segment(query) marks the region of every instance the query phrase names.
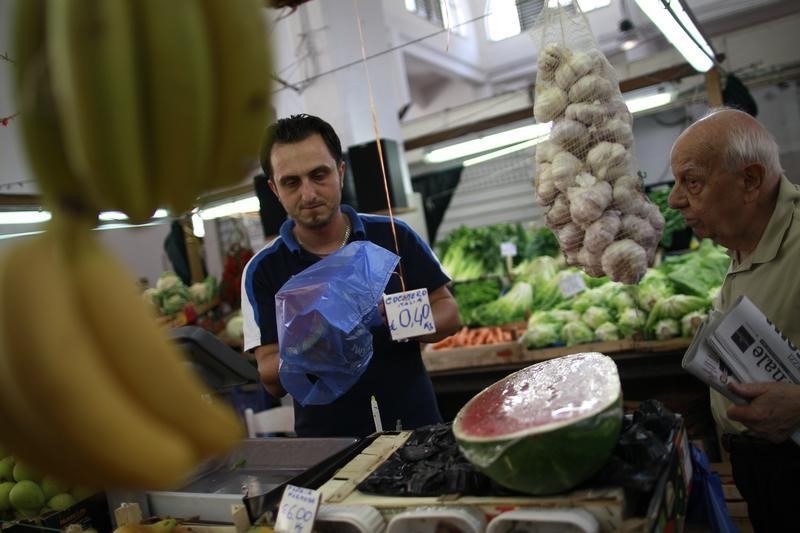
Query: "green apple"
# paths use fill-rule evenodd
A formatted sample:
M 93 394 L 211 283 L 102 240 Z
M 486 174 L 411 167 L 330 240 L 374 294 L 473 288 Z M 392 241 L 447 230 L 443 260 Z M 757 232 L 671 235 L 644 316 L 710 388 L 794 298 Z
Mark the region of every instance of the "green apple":
M 54 496 L 47 501 L 47 506 L 54 510 L 61 511 L 66 509 L 70 507 L 76 503 L 75 498 L 71 494 L 67 493 L 61 493 Z
M 13 476 L 13 470 L 15 463 L 15 458 L 11 455 L 3 457 L 0 461 L 0 481 L 14 481 Z
M 16 483 L 11 489 L 9 493 L 9 499 L 12 507 L 19 511 L 23 511 L 36 510 L 37 514 L 45 502 L 44 494 L 38 484 L 30 480 L 23 480 Z
M 23 462 L 17 461 L 13 469 L 13 479 L 18 482 L 27 480 L 32 481 L 37 483 L 41 480 L 43 476 L 35 470 Z
M 9 510 L 11 506 L 9 498 L 9 494 L 15 483 L 11 481 L 8 481 L 0 483 L 0 511 L 4 511 Z
M 58 494 L 69 492 L 69 484 L 63 482 L 51 476 L 47 475 L 41 480 L 40 484 L 46 500 L 50 500 L 54 496 Z

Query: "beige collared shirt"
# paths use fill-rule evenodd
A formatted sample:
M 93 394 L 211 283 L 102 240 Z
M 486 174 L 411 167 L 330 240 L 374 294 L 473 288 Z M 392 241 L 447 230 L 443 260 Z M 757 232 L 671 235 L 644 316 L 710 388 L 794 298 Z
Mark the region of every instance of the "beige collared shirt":
M 781 179 L 776 206 L 762 237 L 754 251 L 739 262 L 734 254 L 720 294 L 721 311 L 726 311 L 740 295 L 745 295 L 796 345 L 800 345 L 800 187 L 791 183 L 784 175 Z M 729 420 L 725 414 L 731 402 L 711 388 L 711 409 L 720 432 L 739 433 L 746 429 L 742 424 Z

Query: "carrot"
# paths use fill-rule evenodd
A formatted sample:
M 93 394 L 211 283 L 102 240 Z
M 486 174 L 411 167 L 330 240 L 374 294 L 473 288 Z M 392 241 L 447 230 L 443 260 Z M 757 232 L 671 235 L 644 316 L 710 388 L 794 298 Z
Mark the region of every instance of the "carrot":
M 435 350 L 452 347 L 454 342 L 454 335 L 451 335 L 435 343 L 431 347 L 431 349 Z

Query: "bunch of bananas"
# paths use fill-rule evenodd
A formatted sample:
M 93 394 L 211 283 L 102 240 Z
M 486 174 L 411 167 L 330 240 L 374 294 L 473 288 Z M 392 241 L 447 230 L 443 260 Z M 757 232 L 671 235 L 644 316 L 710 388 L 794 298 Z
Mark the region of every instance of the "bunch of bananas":
M 183 362 L 178 348 L 168 341 L 143 304 L 132 277 L 82 220 L 61 213 L 46 232 L 22 241 L 0 259 L 0 423 L 2 444 L 21 460 L 66 482 L 100 487 L 175 488 L 201 459 L 230 448 L 243 435 L 240 421 L 229 407 L 210 401 L 206 390 Z
M 266 35 L 259 0 L 25 0 L 16 3 L 15 36 L 17 67 L 16 85 L 24 147 L 53 219 L 46 231 L 10 247 L 0 260 L 0 443 L 32 466 L 67 482 L 91 486 L 157 489 L 176 488 L 201 460 L 229 449 L 243 434 L 241 422 L 229 407 L 211 402 L 208 392 L 185 365 L 178 349 L 161 332 L 138 294 L 133 277 L 96 239 L 92 230 L 101 209 L 123 210 L 134 222 L 148 219 L 157 207 L 167 206 L 179 214 L 191 207 L 200 192 L 242 181 L 256 160 L 269 109 L 269 70 Z
M 177 215 L 189 209 L 201 192 L 239 183 L 256 165 L 260 141 L 270 113 L 270 69 L 264 20 L 260 0 L 28 0 L 16 3 L 15 38 L 17 64 L 16 87 L 24 145 L 43 192 L 51 204 L 77 205 L 96 212 L 106 209 L 124 211 L 135 223 L 148 219 L 158 207 L 169 207 Z

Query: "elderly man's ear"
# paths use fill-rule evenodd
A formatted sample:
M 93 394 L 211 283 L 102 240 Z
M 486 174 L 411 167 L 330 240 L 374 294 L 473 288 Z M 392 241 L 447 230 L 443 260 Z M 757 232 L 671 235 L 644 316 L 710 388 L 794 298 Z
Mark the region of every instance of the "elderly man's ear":
M 765 167 L 759 163 L 751 163 L 744 167 L 742 175 L 745 197 L 746 201 L 754 201 L 757 199 L 762 188 L 765 184 Z

